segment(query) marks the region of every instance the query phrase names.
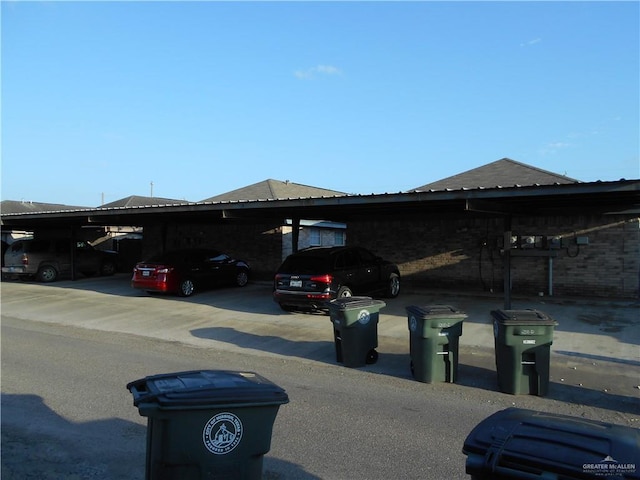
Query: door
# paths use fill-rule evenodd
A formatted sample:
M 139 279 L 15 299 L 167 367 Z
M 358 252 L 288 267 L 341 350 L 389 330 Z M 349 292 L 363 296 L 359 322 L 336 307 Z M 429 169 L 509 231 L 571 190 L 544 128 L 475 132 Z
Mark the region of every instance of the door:
M 381 264 L 379 258 L 377 257 L 367 250 L 358 247 L 355 251 L 359 259 L 360 271 L 361 271 L 360 276 L 363 286 L 365 292 L 370 293 L 379 290 L 381 286 L 384 282 L 382 280 Z

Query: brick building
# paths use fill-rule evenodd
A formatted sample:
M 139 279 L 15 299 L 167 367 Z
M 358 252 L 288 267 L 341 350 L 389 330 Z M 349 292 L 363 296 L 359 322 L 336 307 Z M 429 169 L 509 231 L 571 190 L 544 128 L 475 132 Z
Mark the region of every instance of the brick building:
M 640 269 L 640 180 L 585 183 L 508 159 L 502 159 L 472 170 L 398 194 L 353 195 L 286 182 L 270 180 L 201 201 L 158 204 L 153 200 L 136 204 L 52 212 L 2 213 L 3 231 L 13 229 L 46 231 L 54 225 L 73 233 L 85 225 L 134 225 L 143 228 L 143 251 L 145 255 L 168 249 L 201 246 L 213 246 L 250 262 L 257 278 L 269 280 L 286 253 L 305 246 L 305 220 L 321 221 L 340 226 L 347 244 L 360 245 L 399 264 L 404 284 L 420 287 L 504 291 L 507 284 L 512 293 L 638 298 Z

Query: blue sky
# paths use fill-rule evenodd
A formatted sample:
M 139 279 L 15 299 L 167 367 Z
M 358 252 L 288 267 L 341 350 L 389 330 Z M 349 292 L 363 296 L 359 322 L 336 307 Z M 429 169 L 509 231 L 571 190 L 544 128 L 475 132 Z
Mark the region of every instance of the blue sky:
M 58 2 L 2 1 L 2 199 L 96 206 L 134 194 L 197 201 L 271 178 L 352 193 L 380 193 L 405 191 L 506 157 L 584 181 L 640 178 L 640 12 L 637 2 Z

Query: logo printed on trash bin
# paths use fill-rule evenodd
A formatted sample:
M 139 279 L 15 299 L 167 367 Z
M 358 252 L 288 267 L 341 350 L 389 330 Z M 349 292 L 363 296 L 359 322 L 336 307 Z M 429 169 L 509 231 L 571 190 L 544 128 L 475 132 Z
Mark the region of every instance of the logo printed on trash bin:
M 361 324 L 365 325 L 369 323 L 370 319 L 370 313 L 368 310 L 364 309 L 359 312 L 358 316 L 358 320 Z
M 237 447 L 241 440 L 243 432 L 243 427 L 242 423 L 238 417 L 232 413 L 224 412 L 213 417 L 208 421 L 203 430 L 203 441 L 206 448 L 213 454 L 222 455 L 230 453 L 233 449 Z
M 410 331 L 412 332 L 416 332 L 418 327 L 418 325 L 416 317 L 412 315 L 410 318 Z

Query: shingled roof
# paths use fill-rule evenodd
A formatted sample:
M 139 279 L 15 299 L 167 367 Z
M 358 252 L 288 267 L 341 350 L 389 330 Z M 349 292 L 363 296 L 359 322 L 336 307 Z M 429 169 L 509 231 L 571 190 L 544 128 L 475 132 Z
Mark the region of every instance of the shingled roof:
M 157 205 L 171 205 L 185 203 L 189 202 L 185 200 L 180 200 L 157 197 L 134 196 L 134 195 L 102 205 L 98 208 L 138 207 Z
M 72 206 L 61 204 L 43 203 L 39 202 L 25 201 L 3 200 L 0 205 L 0 210 L 2 214 L 15 214 L 39 212 L 62 211 L 70 210 L 87 209 L 92 207 L 80 206 Z
M 506 158 L 504 158 L 480 167 L 415 188 L 409 191 L 450 190 L 485 188 L 563 184 L 580 183 L 580 181 Z
M 238 189 L 203 200 L 201 202 L 247 201 L 262 200 L 269 200 L 295 198 L 326 197 L 341 196 L 345 193 L 336 191 L 298 184 L 288 181 L 282 181 L 269 179 Z

